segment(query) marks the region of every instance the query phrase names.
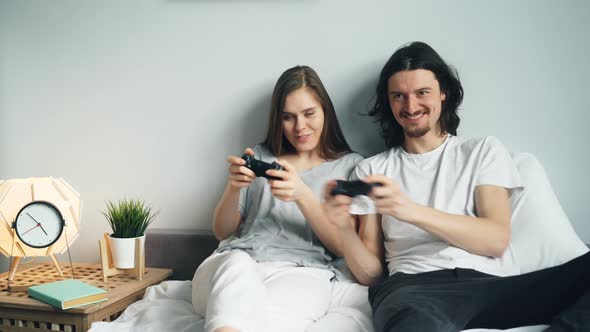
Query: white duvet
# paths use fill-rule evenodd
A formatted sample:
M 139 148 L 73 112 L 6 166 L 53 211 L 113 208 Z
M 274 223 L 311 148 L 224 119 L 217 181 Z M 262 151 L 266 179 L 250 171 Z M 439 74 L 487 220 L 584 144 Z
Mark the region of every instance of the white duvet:
M 179 332 L 184 331 L 203 332 L 204 318 L 194 314 L 191 302 L 192 285 L 190 281 L 165 281 L 159 285 L 148 287 L 143 299 L 130 305 L 114 322 L 93 322 L 90 332 L 97 332 L 114 331 L 121 332 L 127 331 L 148 332 L 155 332 L 170 331 Z M 536 332 L 541 331 L 547 326 L 533 326 L 510 329 L 504 331 L 519 332 Z M 331 330 L 330 326 L 323 326 L 326 332 L 336 332 L 340 329 L 335 326 Z M 499 330 L 473 329 L 469 332 L 494 331 L 501 331 Z

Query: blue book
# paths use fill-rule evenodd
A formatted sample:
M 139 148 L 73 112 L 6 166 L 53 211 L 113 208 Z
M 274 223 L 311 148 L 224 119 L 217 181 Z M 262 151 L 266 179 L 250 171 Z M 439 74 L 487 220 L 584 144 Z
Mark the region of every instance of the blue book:
M 70 279 L 33 286 L 28 288 L 28 292 L 29 296 L 63 310 L 108 300 L 107 291 L 97 287 L 88 284 L 78 280 Z

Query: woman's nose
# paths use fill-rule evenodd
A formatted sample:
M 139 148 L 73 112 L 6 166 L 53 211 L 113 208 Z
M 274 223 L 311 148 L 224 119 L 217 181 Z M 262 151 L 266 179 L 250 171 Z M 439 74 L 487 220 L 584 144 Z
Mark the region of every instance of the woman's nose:
M 296 121 L 295 127 L 297 131 L 300 131 L 306 127 L 305 119 L 304 118 L 300 118 L 298 117 Z

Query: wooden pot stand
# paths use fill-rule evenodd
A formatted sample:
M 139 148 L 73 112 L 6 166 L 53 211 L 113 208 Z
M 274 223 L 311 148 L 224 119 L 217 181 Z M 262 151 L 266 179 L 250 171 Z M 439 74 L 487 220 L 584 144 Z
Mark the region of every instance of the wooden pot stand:
M 103 239 L 99 240 L 99 245 L 100 251 L 103 281 L 107 284 L 107 277 L 113 276 L 125 273 L 132 275 L 138 280 L 142 280 L 145 272 L 145 255 L 144 248 L 141 244 L 141 239 L 135 239 L 135 257 L 134 268 L 128 269 L 124 269 L 116 268 L 113 261 L 112 252 L 110 245 L 108 232 L 103 234 Z

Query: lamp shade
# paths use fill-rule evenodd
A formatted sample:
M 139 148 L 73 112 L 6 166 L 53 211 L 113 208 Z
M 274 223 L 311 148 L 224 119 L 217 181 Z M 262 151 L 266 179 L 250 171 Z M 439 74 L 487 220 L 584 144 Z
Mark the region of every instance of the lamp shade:
M 31 256 L 46 256 L 66 252 L 68 245 L 72 244 L 79 235 L 79 231 L 81 211 L 81 203 L 80 196 L 63 178 L 42 177 L 44 178 L 35 178 L 0 180 L 0 252 L 7 256 L 11 255 L 16 257 Z M 65 228 L 59 239 L 49 247 L 43 248 L 34 248 L 22 243 L 13 231 L 12 224 L 20 210 L 26 205 L 34 201 L 43 201 L 51 203 L 59 210 L 65 221 Z

